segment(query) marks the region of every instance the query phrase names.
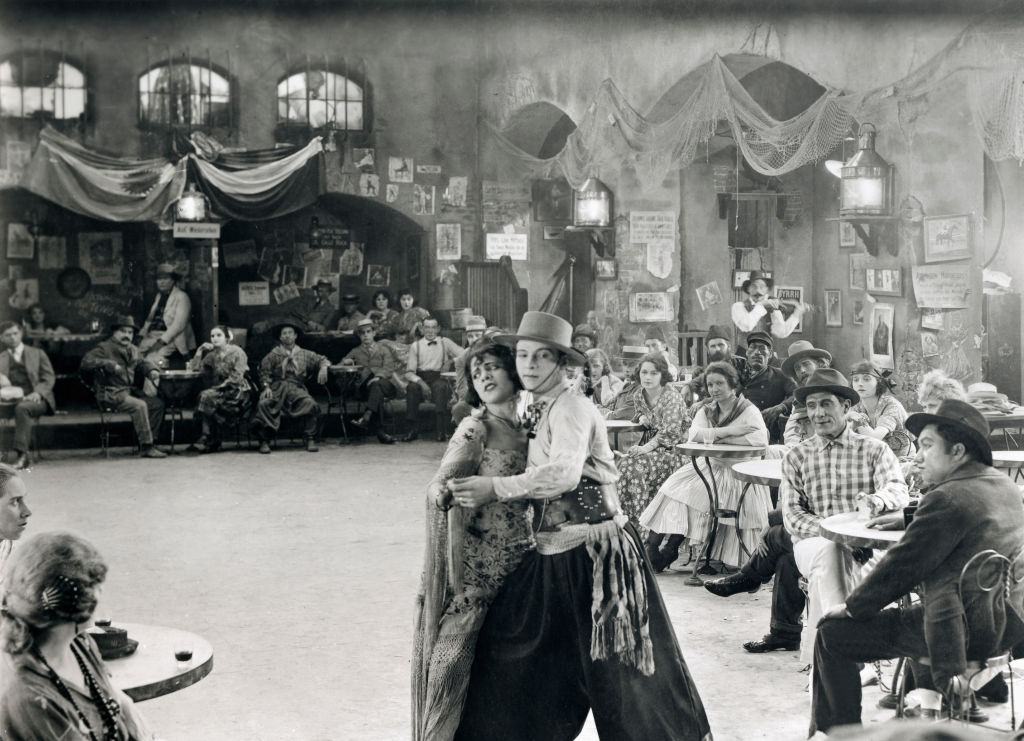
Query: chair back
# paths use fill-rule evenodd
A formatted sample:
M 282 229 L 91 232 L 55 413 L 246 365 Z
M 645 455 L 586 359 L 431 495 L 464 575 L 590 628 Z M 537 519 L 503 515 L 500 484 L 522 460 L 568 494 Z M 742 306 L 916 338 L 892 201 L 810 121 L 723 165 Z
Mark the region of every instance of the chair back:
M 993 549 L 986 549 L 975 554 L 964 565 L 961 571 L 958 582 L 958 595 L 962 605 L 964 599 L 965 589 L 986 594 L 992 593 L 997 590 L 1002 590 L 1004 596 L 1008 596 L 1014 569 L 1014 561 L 1010 558 L 999 553 Z

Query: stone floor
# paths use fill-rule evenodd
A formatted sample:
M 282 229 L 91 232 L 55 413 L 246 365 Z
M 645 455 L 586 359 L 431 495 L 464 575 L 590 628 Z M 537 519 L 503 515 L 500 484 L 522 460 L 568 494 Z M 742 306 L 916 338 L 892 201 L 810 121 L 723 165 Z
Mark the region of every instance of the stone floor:
M 28 533 L 60 528 L 76 530 L 93 540 L 111 565 L 99 612 L 117 620 L 183 627 L 204 635 L 215 647 L 213 674 L 195 686 L 141 705 L 152 724 L 167 741 L 233 739 L 327 741 L 377 741 L 408 738 L 410 637 L 413 600 L 422 559 L 422 490 L 444 448 L 438 443 L 418 442 L 397 447 L 363 444 L 342 447 L 327 443 L 317 455 L 286 448 L 267 456 L 241 451 L 203 457 L 175 456 L 162 461 L 136 460 L 123 450 L 107 461 L 90 452 L 53 453 L 26 475 L 33 516 Z M 739 646 L 766 629 L 770 596 L 766 590 L 725 600 L 684 584 L 685 574 L 671 573 L 659 577 L 663 594 L 717 740 L 802 739 L 807 735 L 808 697 L 796 654 L 746 655 Z M 866 697 L 866 721 L 882 721 L 892 714 L 874 709 L 879 690 L 870 688 Z M 597 739 L 591 724 L 581 738 Z

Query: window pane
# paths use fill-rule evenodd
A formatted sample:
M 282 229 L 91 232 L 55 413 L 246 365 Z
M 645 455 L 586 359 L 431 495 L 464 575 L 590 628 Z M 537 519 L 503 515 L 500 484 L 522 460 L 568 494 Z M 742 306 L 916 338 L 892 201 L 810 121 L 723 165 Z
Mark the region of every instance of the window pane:
M 14 85 L 14 78 L 12 66 L 10 62 L 3 62 L 0 66 L 0 85 Z
M 51 116 L 57 119 L 75 119 L 84 112 L 87 94 L 85 78 L 83 72 L 67 62 L 62 62 L 60 54 L 45 50 L 41 52 L 19 52 L 0 64 L 0 115 L 12 117 L 27 117 L 35 115 Z
M 167 125 L 222 126 L 229 124 L 230 94 L 230 83 L 228 79 L 202 64 L 174 64 L 168 63 L 142 74 L 139 79 L 139 96 L 142 122 Z
M 347 106 L 347 117 L 346 128 L 350 130 L 361 130 L 363 127 L 363 102 L 349 102 Z
M 362 89 L 356 84 L 339 74 L 322 70 L 311 70 L 290 75 L 279 82 L 277 89 L 279 102 L 278 111 L 278 120 L 308 124 L 316 129 L 331 123 L 349 129 L 361 129 L 363 124 Z M 346 98 L 348 103 L 346 116 Z
M 80 89 L 66 89 L 62 95 L 58 89 L 55 100 L 55 114 L 57 119 L 71 119 L 76 118 L 84 113 L 86 96 L 85 91 Z
M 10 85 L 0 85 L 0 115 L 15 117 L 22 117 L 21 98 L 21 89 Z

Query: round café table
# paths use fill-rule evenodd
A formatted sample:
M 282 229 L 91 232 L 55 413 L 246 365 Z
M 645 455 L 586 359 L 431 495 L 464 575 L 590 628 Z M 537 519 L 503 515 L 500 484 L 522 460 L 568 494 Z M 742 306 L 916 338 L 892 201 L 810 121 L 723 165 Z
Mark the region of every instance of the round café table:
M 1021 441 L 1008 431 L 1011 429 L 1019 430 L 1024 427 L 1024 413 L 1015 410 L 1013 413 L 1006 414 L 994 413 L 986 413 L 984 416 L 989 425 L 991 433 L 994 436 L 997 432 L 1001 433 L 1005 446 L 1008 448 L 1021 449 Z
M 339 394 L 340 421 L 345 443 L 350 442 L 345 417 L 348 400 L 355 397 L 356 387 L 360 373 L 364 367 L 360 365 L 339 363 L 328 367 L 329 375 L 334 377 Z
M 619 446 L 619 434 L 627 432 L 642 432 L 647 429 L 639 423 L 629 420 L 605 420 L 605 424 L 608 434 L 613 437 L 613 442 L 612 446 L 613 450 L 617 450 Z
M 187 631 L 169 627 L 129 623 L 116 623 L 115 627 L 127 629 L 128 637 L 139 642 L 136 652 L 128 656 L 104 662 L 111 674 L 113 684 L 137 702 L 151 699 L 174 692 L 197 683 L 211 672 L 213 667 L 213 649 L 210 643 L 199 635 Z M 174 653 L 181 648 L 190 648 L 193 652 L 191 660 L 179 663 Z
M 704 567 L 700 568 L 700 554 L 695 562 L 693 571 L 685 583 L 690 586 L 702 586 L 703 582 L 698 573 L 710 573 L 710 556 L 718 530 L 719 517 L 734 519 L 739 529 L 739 514 L 746 488 L 745 486 L 736 510 L 720 508 L 718 486 L 710 459 L 728 461 L 739 461 L 762 458 L 768 448 L 762 446 L 751 446 L 686 442 L 676 446 L 683 454 L 689 456 L 695 471 L 705 487 L 709 502 L 709 513 L 712 517 L 711 530 L 703 549 Z M 701 472 L 698 461 L 699 458 L 704 458 L 708 473 L 708 478 Z M 746 551 L 741 542 L 741 550 Z
M 165 404 L 165 411 L 170 420 L 170 452 L 174 453 L 175 441 L 176 422 L 183 419 L 183 412 L 186 407 L 194 403 L 196 394 L 196 384 L 202 373 L 198 371 L 180 370 L 160 370 L 159 393 Z
M 992 451 L 993 459 L 993 463 L 995 467 L 1007 470 L 1012 474 L 1013 481 L 1015 482 L 1024 475 L 1024 450 L 998 450 Z
M 741 503 L 751 485 L 762 485 L 777 490 L 782 480 L 782 459 L 767 459 L 763 460 L 751 460 L 733 464 L 732 468 L 735 478 L 745 483 L 741 496 Z M 773 498 L 773 506 L 777 506 L 777 502 Z M 741 548 L 745 551 L 745 547 L 741 544 Z

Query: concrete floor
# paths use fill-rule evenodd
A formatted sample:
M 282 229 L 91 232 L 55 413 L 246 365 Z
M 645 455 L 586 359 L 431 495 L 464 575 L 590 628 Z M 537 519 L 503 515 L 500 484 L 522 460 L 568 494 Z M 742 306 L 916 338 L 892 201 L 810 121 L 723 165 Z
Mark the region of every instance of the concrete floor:
M 162 461 L 136 460 L 124 450 L 107 461 L 87 453 L 53 453 L 26 475 L 33 516 L 28 533 L 69 528 L 90 537 L 107 559 L 111 569 L 98 612 L 121 621 L 173 625 L 200 633 L 215 646 L 214 672 L 196 686 L 141 705 L 155 729 L 168 741 L 238 739 L 276 741 L 377 741 L 409 738 L 409 661 L 413 602 L 421 565 L 423 536 L 422 491 L 443 451 L 441 443 L 420 442 L 398 446 L 325 444 L 317 455 L 286 448 L 267 456 L 241 451 L 202 457 L 175 456 Z M 802 739 L 807 735 L 808 697 L 795 653 L 748 656 L 739 646 L 767 630 L 769 591 L 723 600 L 685 584 L 683 573 L 660 576 L 662 591 L 717 740 Z M 874 709 L 879 690 L 868 689 L 865 721 L 884 721 L 892 714 Z M 581 738 L 597 739 L 591 724 Z

